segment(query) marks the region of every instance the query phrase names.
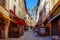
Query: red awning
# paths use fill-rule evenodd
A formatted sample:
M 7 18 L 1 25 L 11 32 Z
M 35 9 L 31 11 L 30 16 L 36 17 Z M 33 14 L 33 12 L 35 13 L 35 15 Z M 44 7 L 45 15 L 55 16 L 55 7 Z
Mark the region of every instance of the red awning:
M 10 11 L 11 15 L 14 15 L 12 16 L 15 20 L 14 23 L 16 24 L 20 24 L 18 25 L 23 26 L 28 27 L 28 26 L 25 21 L 24 19 L 20 18 L 11 10 Z
M 27 25 L 25 21 L 24 20 L 20 18 L 19 20 L 13 22 L 16 24 L 20 24 L 19 25 L 23 26 Z

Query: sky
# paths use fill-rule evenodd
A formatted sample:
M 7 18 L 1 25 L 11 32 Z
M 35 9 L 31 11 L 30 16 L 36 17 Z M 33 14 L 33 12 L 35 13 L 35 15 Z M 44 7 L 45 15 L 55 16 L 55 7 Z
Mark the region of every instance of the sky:
M 36 18 L 36 10 L 32 10 L 36 8 L 31 8 L 33 9 L 29 9 L 31 10 L 27 12 L 29 12 L 31 17 L 35 20 Z
M 27 10 L 32 18 L 35 19 L 36 19 L 36 9 L 35 7 L 37 6 L 38 0 L 26 0 L 26 4 Z M 34 8 L 35 10 L 33 10 Z M 33 12 L 32 13 L 32 11 L 33 11 Z
M 31 9 L 33 7 L 37 5 L 38 0 L 26 0 L 27 9 Z

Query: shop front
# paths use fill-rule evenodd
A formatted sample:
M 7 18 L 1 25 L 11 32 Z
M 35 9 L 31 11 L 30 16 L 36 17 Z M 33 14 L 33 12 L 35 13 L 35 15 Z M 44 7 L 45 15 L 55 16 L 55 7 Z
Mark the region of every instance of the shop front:
M 48 36 L 49 30 L 49 28 L 45 26 L 41 26 L 41 23 L 40 25 L 36 25 L 35 31 L 36 29 L 36 31 L 39 36 Z
M 59 25 L 60 21 L 59 23 L 60 19 L 60 15 L 53 20 L 52 21 L 52 28 L 51 26 L 52 31 L 52 35 L 60 35 L 60 25 L 59 27 L 60 23 Z
M 45 21 L 43 23 L 45 27 L 45 34 L 46 36 L 50 35 L 50 23 L 47 22 L 50 20 L 50 16 L 49 16 L 47 17 L 46 17 Z
M 40 27 L 39 32 L 40 30 L 40 36 L 46 36 L 50 35 L 50 32 L 49 27 Z
M 0 18 L 0 38 L 5 38 L 5 22 L 3 18 L 1 16 Z
M 19 26 L 16 24 L 12 22 L 10 22 L 9 30 L 8 35 L 9 38 L 19 38 Z
M 60 37 L 60 17 L 59 15 L 58 22 L 58 34 Z
M 0 36 L 1 34 L 0 38 L 8 38 L 8 30 L 10 21 L 12 21 L 9 17 L 9 13 L 7 9 L 2 5 L 0 3 L 0 10 L 1 8 L 0 13 Z
M 50 11 L 50 15 L 51 19 L 48 21 L 51 22 L 51 28 L 50 26 L 51 30 L 51 35 L 55 35 L 53 36 L 58 35 L 60 34 L 59 28 L 60 28 L 59 26 L 60 24 L 59 19 L 60 21 L 60 4 L 58 3 L 57 3 L 54 8 Z
M 25 21 L 24 19 L 18 17 L 13 10 L 10 10 L 10 18 L 15 21 L 11 22 L 10 21 L 9 33 L 9 38 L 17 38 L 21 37 L 24 33 L 24 27 L 27 27 L 28 26 Z M 13 31 L 12 32 L 12 30 L 13 30 Z

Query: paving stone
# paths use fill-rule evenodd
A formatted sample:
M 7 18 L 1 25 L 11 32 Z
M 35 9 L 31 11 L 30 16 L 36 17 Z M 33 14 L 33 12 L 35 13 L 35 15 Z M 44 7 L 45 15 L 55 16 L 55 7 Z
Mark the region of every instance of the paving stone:
M 36 34 L 32 32 L 34 31 L 28 31 L 26 32 L 25 32 L 23 36 L 19 38 L 13 38 L 3 39 L 6 40 L 52 40 L 51 37 L 48 36 L 44 37 L 39 37 L 38 35 L 34 35 Z

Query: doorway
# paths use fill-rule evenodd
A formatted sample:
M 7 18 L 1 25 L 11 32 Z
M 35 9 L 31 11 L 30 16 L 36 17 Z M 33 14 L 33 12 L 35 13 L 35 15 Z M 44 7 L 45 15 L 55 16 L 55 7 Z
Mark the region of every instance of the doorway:
M 0 18 L 0 39 L 5 38 L 5 22 L 3 18 L 1 16 Z
M 51 26 L 52 30 L 52 35 L 60 35 L 60 25 L 59 27 L 60 23 L 60 15 L 53 20 L 52 21 L 52 28 Z

